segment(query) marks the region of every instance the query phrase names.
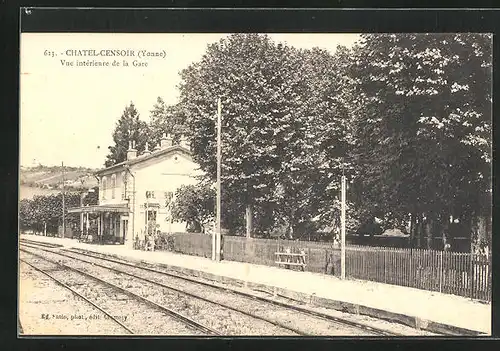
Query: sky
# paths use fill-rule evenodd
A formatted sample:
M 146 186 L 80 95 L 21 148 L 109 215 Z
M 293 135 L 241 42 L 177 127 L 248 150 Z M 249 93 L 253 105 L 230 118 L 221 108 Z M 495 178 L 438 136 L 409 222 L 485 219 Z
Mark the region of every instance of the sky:
M 102 168 L 108 151 L 108 146 L 113 145 L 112 132 L 125 107 L 133 101 L 143 120 L 149 121 L 149 112 L 160 95 L 168 104 L 176 103 L 179 94 L 177 86 L 180 82 L 179 72 L 202 57 L 208 45 L 228 35 L 226 34 L 156 34 L 46 33 L 23 33 L 21 37 L 20 68 L 20 165 L 27 166 L 41 164 L 49 166 L 60 165 Z M 359 38 L 358 34 L 295 34 L 269 34 L 273 40 L 304 49 L 318 47 L 334 52 L 337 45 L 352 46 Z M 136 54 L 144 50 L 148 52 L 165 52 L 165 57 L 150 57 L 137 60 L 148 65 L 135 68 L 132 64 L 135 58 L 127 57 L 129 67 L 98 67 L 76 66 L 76 61 L 123 61 L 122 57 L 82 57 L 68 56 L 68 50 L 134 50 Z M 73 61 L 74 66 L 66 66 L 62 61 Z

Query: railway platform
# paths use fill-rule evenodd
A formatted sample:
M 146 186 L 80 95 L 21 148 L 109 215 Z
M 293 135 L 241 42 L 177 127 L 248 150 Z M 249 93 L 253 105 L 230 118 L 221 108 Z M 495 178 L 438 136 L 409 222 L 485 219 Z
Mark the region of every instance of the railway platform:
M 297 271 L 247 263 L 228 261 L 215 262 L 207 258 L 198 257 L 163 251 L 150 252 L 129 249 L 121 245 L 100 245 L 80 243 L 75 240 L 22 234 L 21 239 L 59 244 L 69 248 L 76 248 L 156 264 L 165 265 L 177 271 L 215 280 L 240 284 L 250 288 L 263 290 L 323 306 L 354 313 L 364 314 L 373 317 L 391 320 L 436 333 L 459 335 L 491 335 L 491 305 L 463 297 L 411 288 L 360 280 L 342 280 L 328 275 Z

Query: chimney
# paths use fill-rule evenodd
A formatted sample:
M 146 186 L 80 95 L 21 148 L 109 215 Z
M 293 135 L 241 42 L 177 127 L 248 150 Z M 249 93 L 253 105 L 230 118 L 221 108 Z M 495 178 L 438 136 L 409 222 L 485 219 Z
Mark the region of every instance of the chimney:
M 145 150 L 142 155 L 145 156 L 150 155 L 151 153 L 151 151 L 149 151 L 148 146 L 148 142 L 146 142 L 145 146 Z
M 190 143 L 188 139 L 185 135 L 182 135 L 180 139 L 180 146 L 185 148 L 189 150 L 190 150 Z
M 161 147 L 159 142 L 153 150 L 153 152 L 157 152 L 157 151 L 161 150 Z
M 127 160 L 129 160 L 133 159 L 137 157 L 137 150 L 135 148 L 135 142 L 129 141 L 129 149 L 127 151 Z
M 170 147 L 172 146 L 172 142 L 173 140 L 169 133 L 167 136 L 165 133 L 164 133 L 160 143 L 161 149 L 166 149 L 164 148 Z

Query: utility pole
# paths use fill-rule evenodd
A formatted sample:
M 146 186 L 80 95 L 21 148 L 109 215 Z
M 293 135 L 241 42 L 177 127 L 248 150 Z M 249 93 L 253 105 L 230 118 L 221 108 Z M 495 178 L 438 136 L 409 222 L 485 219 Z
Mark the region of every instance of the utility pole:
M 63 162 L 61 163 L 62 167 L 62 238 L 65 238 L 65 183 L 64 166 Z
M 341 183 L 341 279 L 345 279 L 345 248 L 346 214 L 346 177 L 342 174 Z
M 221 150 L 221 109 L 222 109 L 220 96 L 218 99 L 217 129 L 217 193 L 216 216 L 216 230 L 215 237 L 216 235 L 215 246 L 215 257 L 216 261 L 221 261 L 221 198 L 221 157 L 222 159 Z
M 253 217 L 252 211 L 252 207 L 251 205 L 247 205 L 246 210 L 246 214 L 245 219 L 246 217 L 246 236 L 247 238 L 251 238 L 252 228 L 252 215 Z
M 83 227 L 84 229 L 83 221 L 84 217 L 83 213 L 83 209 L 81 213 L 80 211 L 80 236 L 84 235 L 83 234 Z M 83 208 L 83 202 L 85 195 L 85 194 L 83 191 L 80 195 L 80 207 Z

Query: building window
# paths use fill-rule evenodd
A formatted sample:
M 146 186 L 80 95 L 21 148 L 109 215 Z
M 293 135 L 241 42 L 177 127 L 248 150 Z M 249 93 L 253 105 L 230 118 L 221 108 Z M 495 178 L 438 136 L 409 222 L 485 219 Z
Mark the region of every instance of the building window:
M 103 200 L 106 199 L 107 183 L 107 178 L 104 176 L 102 179 L 102 198 Z
M 156 217 L 157 213 L 156 210 L 147 210 L 145 213 L 145 217 L 146 223 L 145 221 L 146 226 L 146 230 L 148 234 L 154 234 L 156 231 L 156 226 L 157 228 L 156 221 Z
M 122 200 L 126 198 L 126 190 L 127 192 L 126 185 L 127 181 L 126 177 L 126 173 L 124 172 L 121 173 L 122 188 L 122 192 L 121 196 Z
M 146 224 L 153 222 L 156 222 L 156 214 L 157 214 L 156 210 L 147 210 L 145 220 L 146 218 Z
M 155 197 L 154 191 L 146 191 L 146 198 L 149 199 L 154 199 Z
M 168 208 L 172 204 L 174 199 L 174 195 L 173 192 L 169 191 L 168 191 L 164 193 L 165 201 L 165 206 Z
M 112 196 L 111 194 L 112 199 L 115 199 L 116 180 L 116 176 L 114 173 L 111 178 L 111 186 Z

